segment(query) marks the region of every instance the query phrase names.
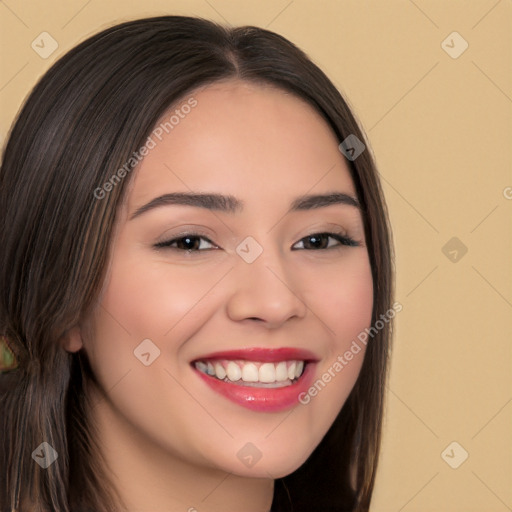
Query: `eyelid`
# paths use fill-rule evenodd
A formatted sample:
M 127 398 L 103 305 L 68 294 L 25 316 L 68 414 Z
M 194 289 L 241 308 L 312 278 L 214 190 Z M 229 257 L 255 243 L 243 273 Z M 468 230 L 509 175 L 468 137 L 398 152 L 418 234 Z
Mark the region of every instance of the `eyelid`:
M 293 245 L 291 250 L 308 250 L 306 249 L 293 249 L 293 246 L 303 241 L 308 238 L 312 237 L 316 235 L 324 235 L 328 237 L 336 240 L 338 244 L 324 249 L 310 250 L 307 251 L 315 252 L 339 249 L 346 247 L 358 247 L 363 244 L 357 240 L 353 238 L 343 231 L 333 231 L 316 231 L 304 236 Z
M 204 240 L 215 247 L 213 248 L 222 249 L 222 247 L 210 239 L 209 235 L 202 232 L 188 230 L 181 233 L 174 234 L 169 238 L 165 238 L 160 241 L 155 243 L 154 246 L 157 249 L 167 249 L 190 253 L 193 252 L 204 252 L 207 250 L 213 250 L 211 249 L 206 249 L 193 251 L 191 250 L 180 250 L 170 246 L 170 244 L 178 241 L 187 237 L 192 238 L 199 238 Z
M 362 243 L 349 236 L 343 229 L 339 229 L 323 230 L 314 230 L 302 237 L 293 244 L 291 250 L 295 251 L 300 250 L 315 252 L 323 252 L 323 251 L 339 249 L 346 247 L 354 247 L 361 246 Z M 222 249 L 222 247 L 211 240 L 209 236 L 198 230 L 196 231 L 186 230 L 181 233 L 177 233 L 170 238 L 161 241 L 154 244 L 154 246 L 157 250 L 166 249 L 177 251 L 184 253 L 199 253 L 213 250 L 212 248 L 199 250 L 183 249 L 178 249 L 170 245 L 185 238 L 199 238 L 214 246 L 214 249 Z M 304 243 L 304 240 L 315 235 L 324 235 L 335 240 L 339 243 L 333 246 L 321 249 L 294 249 L 294 246 L 301 242 Z
M 211 230 L 207 230 L 193 224 L 188 224 L 183 226 L 179 226 L 175 232 L 174 229 L 166 230 L 157 240 L 157 242 L 153 245 L 157 245 L 168 242 L 183 238 L 187 236 L 194 237 L 201 237 L 206 239 L 214 245 L 218 245 L 211 240 L 216 237 L 216 233 L 212 232 Z

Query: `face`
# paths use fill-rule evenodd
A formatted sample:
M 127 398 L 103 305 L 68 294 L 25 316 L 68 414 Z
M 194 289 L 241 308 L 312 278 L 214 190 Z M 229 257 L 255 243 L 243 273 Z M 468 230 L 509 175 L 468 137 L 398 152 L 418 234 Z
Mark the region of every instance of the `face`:
M 83 344 L 104 396 L 102 407 L 109 409 L 108 429 L 129 432 L 132 438 L 161 454 L 191 464 L 254 477 L 282 477 L 298 468 L 321 441 L 345 402 L 359 374 L 366 349 L 360 342 L 356 353 L 353 342 L 371 322 L 373 285 L 361 214 L 352 180 L 334 134 L 313 108 L 293 96 L 273 88 L 233 81 L 210 85 L 194 93 L 195 107 L 184 109 L 171 130 L 152 137 L 154 145 L 137 168 L 118 216 L 109 269 L 99 306 L 88 320 L 90 335 L 83 335 Z M 162 120 L 171 118 L 174 108 Z

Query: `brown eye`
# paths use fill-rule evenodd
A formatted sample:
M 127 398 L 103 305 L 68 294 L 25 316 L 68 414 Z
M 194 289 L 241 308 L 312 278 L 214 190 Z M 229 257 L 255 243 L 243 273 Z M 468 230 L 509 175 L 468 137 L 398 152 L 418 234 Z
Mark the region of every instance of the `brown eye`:
M 326 233 L 317 233 L 309 235 L 300 240 L 299 243 L 303 242 L 303 248 L 307 250 L 322 250 L 336 248 L 343 246 L 359 246 L 359 243 L 351 238 L 344 235 L 333 233 Z M 334 239 L 338 243 L 331 243 L 329 239 Z
M 201 235 L 191 233 L 166 241 L 160 242 L 154 245 L 157 248 L 168 248 L 181 251 L 196 252 L 207 250 L 211 250 L 213 248 L 218 248 L 209 239 Z M 203 241 L 211 245 L 214 247 L 204 247 Z

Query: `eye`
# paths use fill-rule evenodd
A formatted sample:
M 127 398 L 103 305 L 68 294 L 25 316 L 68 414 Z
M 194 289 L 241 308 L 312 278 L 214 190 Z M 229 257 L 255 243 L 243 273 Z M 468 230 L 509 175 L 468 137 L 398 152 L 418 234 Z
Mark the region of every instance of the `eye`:
M 353 239 L 341 233 L 334 233 L 324 232 L 322 233 L 315 233 L 305 237 L 298 242 L 303 244 L 303 249 L 310 250 L 322 250 L 340 248 L 343 246 L 350 246 L 354 247 L 360 245 L 360 243 Z M 335 243 L 329 241 L 334 239 Z
M 206 237 L 200 234 L 194 233 L 187 233 L 173 239 L 156 243 L 154 248 L 167 248 L 189 252 L 197 252 L 219 248 Z M 212 247 L 208 247 L 209 244 Z
M 187 233 L 175 238 L 157 243 L 153 246 L 158 249 L 171 249 L 188 253 L 195 252 L 200 252 L 220 248 L 205 236 L 198 233 Z M 344 246 L 360 246 L 359 242 L 341 233 L 334 233 L 324 232 L 322 233 L 315 233 L 301 239 L 298 243 L 304 246 L 301 248 L 292 248 L 292 250 L 304 249 L 307 250 L 323 250 L 340 248 Z

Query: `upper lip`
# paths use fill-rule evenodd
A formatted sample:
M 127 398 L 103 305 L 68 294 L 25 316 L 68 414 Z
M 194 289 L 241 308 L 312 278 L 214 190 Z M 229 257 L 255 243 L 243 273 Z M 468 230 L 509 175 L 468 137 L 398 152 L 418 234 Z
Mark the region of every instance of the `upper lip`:
M 240 349 L 223 351 L 219 351 L 195 358 L 193 362 L 198 361 L 203 361 L 216 359 L 237 360 L 243 360 L 263 362 L 276 362 L 294 360 L 302 360 L 308 362 L 314 362 L 320 360 L 315 354 L 308 350 L 289 347 L 275 348 L 264 348 L 254 347 L 252 348 Z

